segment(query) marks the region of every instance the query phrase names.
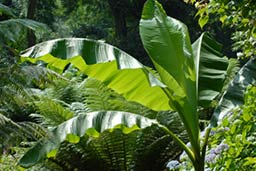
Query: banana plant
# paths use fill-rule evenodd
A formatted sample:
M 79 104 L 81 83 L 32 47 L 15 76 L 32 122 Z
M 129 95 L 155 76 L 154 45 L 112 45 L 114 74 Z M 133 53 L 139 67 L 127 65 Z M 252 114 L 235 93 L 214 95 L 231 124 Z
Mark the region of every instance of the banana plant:
M 155 0 L 148 0 L 144 6 L 140 23 L 140 33 L 143 44 L 155 67 L 156 71 L 143 65 L 134 58 L 117 48 L 102 42 L 79 38 L 57 39 L 38 44 L 26 50 L 21 56 L 22 61 L 26 60 L 34 63 L 42 61 L 46 63 L 48 67 L 58 72 L 63 72 L 68 65 L 72 65 L 90 77 L 96 78 L 118 93 L 122 95 L 128 100 L 137 102 L 151 109 L 158 111 L 162 111 L 166 110 L 177 111 L 185 127 L 191 145 L 191 149 L 176 135 L 164 125 L 162 125 L 154 120 L 136 114 L 113 111 L 104 113 L 99 112 L 78 116 L 60 125 L 54 129 L 52 138 L 40 141 L 25 154 L 18 164 L 24 167 L 30 167 L 47 156 L 54 156 L 61 143 L 66 140 L 72 138 L 76 141 L 88 131 L 91 127 L 98 132 L 113 128 L 117 125 L 121 125 L 138 129 L 155 124 L 161 128 L 179 144 L 188 155 L 192 162 L 195 170 L 200 171 L 204 170 L 204 157 L 210 129 L 208 129 L 202 145 L 200 143 L 199 115 L 197 111 L 199 106 L 204 107 L 209 107 L 211 101 L 215 99 L 220 95 L 226 76 L 226 72 L 228 65 L 228 59 L 223 57 L 220 52 L 220 45 L 213 40 L 207 33 L 203 34 L 191 45 L 188 32 L 186 26 L 181 22 L 166 15 L 162 6 Z M 217 118 L 220 111 L 215 111 L 214 117 Z

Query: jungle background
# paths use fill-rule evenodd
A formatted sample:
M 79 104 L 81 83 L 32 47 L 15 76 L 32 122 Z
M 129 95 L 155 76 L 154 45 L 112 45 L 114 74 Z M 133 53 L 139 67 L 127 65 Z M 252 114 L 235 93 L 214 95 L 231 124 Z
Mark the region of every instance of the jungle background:
M 57 38 L 75 37 L 86 38 L 103 41 L 119 48 L 130 54 L 147 66 L 153 66 L 146 52 L 143 47 L 139 33 L 139 24 L 143 6 L 146 0 L 61 0 L 0 0 L 0 7 L 0 103 L 0 127 L 1 155 L 0 170 L 23 170 L 15 164 L 26 149 L 31 146 L 30 141 L 39 139 L 47 134 L 46 129 L 57 125 L 70 118 L 73 112 L 104 110 L 118 110 L 130 112 L 141 112 L 152 118 L 157 118 L 160 122 L 165 122 L 167 117 L 172 118 L 167 122 L 173 122 L 172 126 L 180 128 L 175 132 L 185 139 L 183 135 L 184 130 L 177 117 L 167 112 L 163 115 L 158 113 L 139 104 L 128 101 L 99 82 L 93 79 L 83 82 L 86 77 L 72 68 L 62 75 L 58 75 L 41 67 L 37 68 L 33 65 L 19 64 L 19 55 L 21 51 L 41 42 Z M 222 53 L 230 59 L 234 58 L 240 62 L 234 62 L 233 70 L 229 73 L 231 78 L 242 65 L 255 55 L 256 43 L 256 4 L 254 0 L 237 1 L 239 0 L 223 1 L 215 0 L 211 1 L 181 0 L 159 0 L 168 15 L 185 23 L 188 28 L 192 43 L 205 31 L 209 32 L 217 41 L 223 45 Z M 72 164 L 82 153 L 85 149 L 67 144 L 63 144 L 63 151 L 58 155 L 59 160 L 49 160 L 34 168 L 34 170 L 61 170 L 83 170 L 78 166 L 96 162 L 97 156 L 91 160 L 85 156 L 86 160 L 76 164 Z M 140 162 L 135 164 L 130 161 L 125 161 L 138 170 L 164 170 L 163 166 L 149 162 L 157 158 L 164 161 L 168 158 L 176 159 L 182 152 L 178 147 L 171 151 L 165 151 L 155 148 L 144 153 L 137 154 L 136 159 Z M 106 132 L 101 135 L 102 140 L 109 140 L 118 135 L 122 139 L 115 142 L 120 142 L 124 139 L 129 139 L 130 146 L 136 136 L 141 136 L 141 142 L 137 142 L 136 148 L 142 151 L 148 142 L 163 136 L 163 132 L 156 128 L 144 130 L 144 134 L 137 132 L 125 136 L 117 130 L 113 132 Z M 81 144 L 86 142 L 93 149 L 98 149 L 99 154 L 107 158 L 104 149 L 105 143 L 96 139 L 92 140 L 96 145 L 87 142 L 88 137 L 84 137 Z M 155 146 L 168 146 L 167 148 L 174 148 L 169 139 Z M 207 108 L 209 116 L 201 119 L 209 120 L 213 108 Z M 118 161 L 112 161 L 116 163 L 111 170 L 122 167 L 117 165 Z M 88 170 L 93 169 L 93 164 L 88 166 Z M 120 145 L 112 143 L 110 147 Z M 92 154 L 89 148 L 86 154 Z M 67 156 L 72 151 L 73 156 Z M 36 89 L 43 90 L 39 93 Z M 153 154 L 159 154 L 152 158 Z M 28 143 L 24 142 L 25 137 Z M 123 168 L 124 171 L 130 168 Z M 57 113 L 56 117 L 51 117 Z M 28 136 L 27 132 L 32 132 Z

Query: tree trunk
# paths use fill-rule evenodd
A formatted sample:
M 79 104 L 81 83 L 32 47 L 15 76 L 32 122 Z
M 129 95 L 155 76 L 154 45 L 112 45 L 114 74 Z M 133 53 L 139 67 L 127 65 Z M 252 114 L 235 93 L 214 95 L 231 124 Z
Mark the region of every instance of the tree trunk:
M 132 0 L 131 3 L 131 12 L 132 10 L 131 16 L 132 14 L 134 18 L 139 21 L 140 20 L 143 7 L 143 6 L 146 1 L 147 0 Z
M 36 10 L 37 0 L 29 0 L 28 5 L 28 10 L 27 17 L 28 19 L 32 19 L 33 21 L 35 14 Z M 29 48 L 31 46 L 33 46 L 36 42 L 36 37 L 33 31 L 32 30 L 28 30 L 28 37 L 27 39 Z
M 127 34 L 126 18 L 126 14 L 125 4 L 126 4 L 124 0 L 108 0 L 109 5 L 113 16 L 114 17 L 115 31 L 116 37 L 120 39 L 126 38 Z

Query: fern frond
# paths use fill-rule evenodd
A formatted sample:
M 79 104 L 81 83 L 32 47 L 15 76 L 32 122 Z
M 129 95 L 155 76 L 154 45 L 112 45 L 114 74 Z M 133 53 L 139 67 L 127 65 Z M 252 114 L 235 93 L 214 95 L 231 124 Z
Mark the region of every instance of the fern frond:
M 28 116 L 31 111 L 33 109 L 29 104 L 33 99 L 27 90 L 25 89 L 20 88 L 15 85 L 11 84 L 3 87 L 0 87 L 1 98 L 0 101 L 0 109 L 1 113 L 16 122 L 27 121 L 29 121 L 30 120 Z
M 79 84 L 79 82 L 66 79 L 55 79 L 53 85 L 49 86 L 49 91 L 46 93 L 47 97 L 60 100 L 69 104 L 73 103 L 74 102 L 82 102 L 82 96 L 81 96 L 83 92 L 77 87 Z
M 24 77 L 24 81 L 26 81 L 27 86 L 32 87 L 30 86 L 37 88 L 43 89 L 45 88 L 47 84 L 52 83 L 54 82 L 52 81 L 58 78 L 59 79 L 66 79 L 57 73 L 47 68 L 33 65 L 25 65 L 27 66 L 22 66 L 21 69 L 22 76 Z
M 91 78 L 89 78 L 85 80 L 85 81 L 81 83 L 79 87 L 83 93 L 84 101 L 85 105 L 88 109 L 89 111 L 114 110 L 119 111 L 123 111 L 135 113 L 139 113 L 150 118 L 154 118 L 156 116 L 156 112 L 138 103 L 128 101 L 123 97 L 109 88 L 98 80 Z
M 9 66 L 4 66 L 0 68 L 0 91 L 1 95 L 0 104 L 0 110 L 3 114 L 11 119 L 16 122 L 27 121 L 32 120 L 28 117 L 30 113 L 34 112 L 33 106 L 32 104 L 35 99 L 35 88 L 44 88 L 47 84 L 51 83 L 53 79 L 61 77 L 54 72 L 42 67 L 32 66 L 25 66 L 11 65 Z
M 38 118 L 38 116 L 41 116 L 42 121 L 43 119 L 42 125 L 50 126 L 54 126 L 58 125 L 67 120 L 73 117 L 73 112 L 72 112 L 66 107 L 65 107 L 55 100 L 54 99 L 50 99 L 42 96 L 40 100 L 35 102 L 36 109 L 37 111 L 37 115 L 33 114 L 29 115 L 32 117 Z
M 55 157 L 50 159 L 50 161 L 54 161 L 63 167 L 63 170 L 93 171 L 95 170 L 108 171 L 108 170 L 115 171 L 146 171 L 164 170 L 166 164 L 170 159 L 174 159 L 183 151 L 174 142 L 174 141 L 155 125 L 142 130 L 130 132 L 129 134 L 124 134 L 120 129 L 108 130 L 101 133 L 99 137 L 90 137 L 86 134 L 80 139 L 79 143 L 75 144 L 64 142 L 61 145 Z
M 2 145 L 6 145 L 9 144 L 10 139 L 14 139 L 12 138 L 14 137 L 18 139 L 22 138 L 20 137 L 21 127 L 19 125 L 12 121 L 8 118 L 1 114 L 0 115 L 0 130 L 1 132 L 0 137 L 0 141 Z
M 110 106 L 108 104 L 109 96 L 111 96 L 112 95 L 110 90 L 99 81 L 95 79 L 90 78 L 85 80 L 80 84 L 79 88 L 81 88 L 83 95 L 85 106 L 91 111 L 104 110 L 108 110 Z
M 22 128 L 23 135 L 28 138 L 26 139 L 33 140 L 38 140 L 44 137 L 47 137 L 48 135 L 48 130 L 40 125 L 33 122 L 22 122 L 17 124 Z
M 6 117 L 0 113 L 0 145 L 1 143 L 0 149 L 7 149 L 13 146 L 15 146 L 19 144 L 20 142 L 25 141 L 32 141 L 37 140 L 47 135 L 47 133 L 46 129 L 45 129 L 39 125 L 34 123 L 28 122 L 15 123 L 10 119 Z
M 179 135 L 186 130 L 185 129 L 185 128 L 180 118 L 178 113 L 174 111 L 161 111 L 160 113 L 159 111 L 156 118 L 158 122 L 165 126 L 170 130 L 176 134 Z M 184 136 L 183 138 L 185 138 Z
M 78 102 L 75 102 L 71 103 L 71 104 L 69 108 L 73 113 L 74 111 L 75 116 L 79 115 L 80 114 L 84 114 L 88 112 L 90 112 L 90 110 L 88 110 L 88 109 L 85 105 L 84 103 Z
M 157 112 L 154 111 L 135 102 L 128 101 L 123 97 L 109 88 L 101 82 L 92 78 L 88 78 L 83 81 L 79 83 L 79 80 L 74 80 L 70 81 L 61 79 L 54 81 L 54 84 L 44 91 L 45 93 L 44 95 L 48 97 L 48 98 L 57 99 L 66 103 L 70 105 L 72 104 L 71 111 L 76 111 L 79 113 L 97 111 L 106 111 L 108 110 L 123 111 L 135 113 L 140 113 L 144 116 L 150 117 L 151 118 L 155 118 Z M 75 109 L 79 104 L 79 112 Z

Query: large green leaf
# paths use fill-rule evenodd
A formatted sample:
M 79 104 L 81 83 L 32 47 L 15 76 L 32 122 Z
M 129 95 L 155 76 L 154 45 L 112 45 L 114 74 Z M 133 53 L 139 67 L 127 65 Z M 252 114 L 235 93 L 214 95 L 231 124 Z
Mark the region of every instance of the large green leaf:
M 17 40 L 19 37 L 23 28 L 27 28 L 32 30 L 35 31 L 45 31 L 47 30 L 47 26 L 45 24 L 41 23 L 28 19 L 7 19 L 9 20 L 0 21 L 0 36 L 4 37 L 6 39 L 13 41 L 17 41 Z
M 125 97 L 129 100 L 138 102 L 152 109 L 160 111 L 163 110 L 169 110 L 172 108 L 168 105 L 169 100 L 161 87 L 165 87 L 149 70 L 134 58 L 119 49 L 105 43 L 98 41 L 94 41 L 86 39 L 72 38 L 67 39 L 58 39 L 45 42 L 38 44 L 27 50 L 22 54 L 22 59 L 29 60 L 32 62 L 43 61 L 47 63 L 49 67 L 57 71 L 62 72 L 65 68 L 70 63 L 89 76 L 104 82 L 109 87 Z
M 197 70 L 198 90 L 199 105 L 203 107 L 208 107 L 211 102 L 218 96 L 221 91 L 222 90 L 224 81 L 225 81 L 226 73 L 228 66 L 228 59 L 224 57 L 223 56 L 220 51 L 221 50 L 221 46 L 208 34 L 207 33 L 203 33 L 192 45 L 195 58 L 196 70 Z
M 200 153 L 199 140 L 199 132 L 197 108 L 196 72 L 194 63 L 194 59 L 189 36 L 186 26 L 184 24 L 177 20 L 167 16 L 161 5 L 156 0 L 148 0 L 145 4 L 143 9 L 142 18 L 140 22 L 140 33 L 143 44 L 158 72 L 162 81 L 168 86 L 166 93 L 170 99 L 170 105 L 177 111 L 178 111 L 189 135 L 191 144 L 197 155 Z
M 56 156 L 50 159 L 52 161 L 56 161 L 59 165 L 66 166 L 62 170 L 93 171 L 155 171 L 164 170 L 168 161 L 177 157 L 182 150 L 177 144 L 175 144 L 171 137 L 167 135 L 163 130 L 156 125 L 152 125 L 143 129 L 134 131 L 127 134 L 123 133 L 122 129 L 118 128 L 105 131 L 98 136 L 100 137 L 90 137 L 87 135 L 81 137 L 79 143 L 75 144 L 66 141 L 61 144 Z
M 79 142 L 79 138 L 85 135 L 86 133 L 91 134 L 98 134 L 95 132 L 102 132 L 108 129 L 114 128 L 118 126 L 122 125 L 123 131 L 127 133 L 140 128 L 144 128 L 150 126 L 155 123 L 157 123 L 155 120 L 149 119 L 139 115 L 132 114 L 132 113 L 112 111 L 106 112 L 93 112 L 85 114 L 82 114 L 67 121 L 61 124 L 52 130 L 52 133 L 49 138 L 46 138 L 40 141 L 33 147 L 20 159 L 19 164 L 23 167 L 29 167 L 35 164 L 47 156 L 53 156 L 55 155 L 60 144 L 66 140 L 70 142 Z
M 252 58 L 243 66 L 233 80 L 229 85 L 227 89 L 224 93 L 217 107 L 214 112 L 213 116 L 211 120 L 211 124 L 212 126 L 216 126 L 219 120 L 220 120 L 225 116 L 231 112 L 235 108 L 243 104 L 244 102 L 244 95 L 246 90 L 249 85 L 255 85 L 256 83 L 256 59 Z

